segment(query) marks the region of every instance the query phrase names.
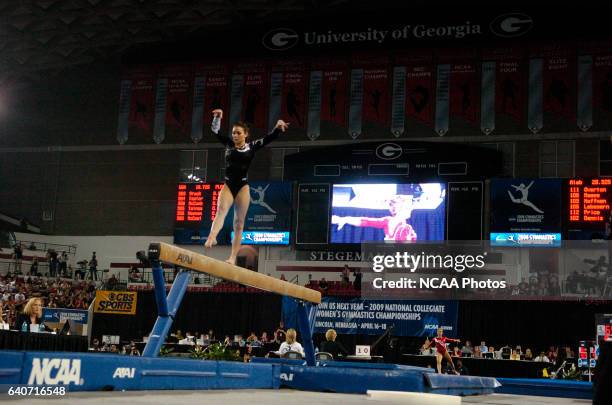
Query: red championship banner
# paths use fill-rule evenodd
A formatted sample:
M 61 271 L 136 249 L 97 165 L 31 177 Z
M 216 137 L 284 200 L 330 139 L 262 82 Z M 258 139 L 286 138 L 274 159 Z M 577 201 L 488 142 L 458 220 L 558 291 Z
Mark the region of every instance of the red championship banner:
M 326 60 L 321 59 L 313 62 L 311 69 L 313 71 L 321 71 L 321 121 L 333 124 L 335 126 L 345 128 L 347 124 L 347 102 L 349 90 L 348 85 L 349 76 L 347 63 L 343 60 L 334 60 L 330 59 Z
M 288 71 L 284 72 L 283 78 L 282 95 L 282 103 L 281 116 L 291 123 L 292 128 L 299 128 L 304 129 L 306 126 L 306 113 L 307 89 L 308 77 L 302 66 L 302 70 Z
M 212 119 L 211 111 L 215 109 L 221 109 L 227 114 L 222 121 L 222 128 L 221 133 L 226 133 L 229 122 L 229 99 L 230 79 L 228 66 L 224 65 L 197 65 L 195 76 L 204 78 L 203 122 L 206 134 Z
M 573 51 L 568 51 L 567 48 L 560 49 L 555 45 L 541 48 L 541 54 L 543 58 L 542 72 L 543 80 L 543 108 L 544 112 L 554 116 L 561 117 L 575 125 L 576 119 L 576 93 L 577 87 L 576 56 Z
M 451 117 L 459 118 L 473 124 L 478 123 L 480 118 L 480 93 L 481 85 L 479 69 L 481 65 L 474 60 L 466 60 L 452 63 L 450 73 L 450 113 Z
M 408 122 L 415 121 L 433 128 L 434 120 L 435 96 L 435 68 L 433 64 L 431 54 L 423 55 L 397 56 L 395 66 L 406 66 L 406 88 L 405 109 Z
M 128 123 L 129 127 L 129 136 L 135 138 L 139 141 L 151 139 L 153 131 L 153 122 L 155 113 L 154 109 L 155 103 L 155 88 L 156 72 L 153 66 L 133 68 L 127 71 L 125 77 L 131 81 L 130 102 Z
M 193 66 L 189 65 L 180 65 L 176 66 L 170 66 L 164 69 L 161 76 L 168 79 L 166 98 L 166 139 L 171 142 L 173 141 L 186 142 L 190 139 L 193 87 Z
M 390 61 L 387 56 L 365 55 L 358 55 L 353 58 L 353 69 L 363 68 L 363 121 L 364 125 L 373 123 L 385 127 L 389 127 L 390 123 L 392 86 L 392 77 L 390 67 Z
M 605 118 L 605 122 L 608 123 L 612 118 L 612 53 L 607 54 L 593 55 L 593 92 L 594 110 L 596 114 L 596 118 L 600 117 Z M 599 124 L 604 119 L 601 119 L 596 123 Z
M 503 121 L 502 117 L 509 118 L 513 122 L 524 126 L 528 93 L 528 70 L 529 66 L 526 51 L 525 49 L 517 46 L 496 48 L 483 50 L 482 61 L 491 61 L 495 62 L 495 112 L 500 118 L 499 122 Z
M 235 66 L 233 74 L 242 74 L 244 78 L 244 84 L 242 102 L 242 110 L 241 119 L 251 125 L 251 128 L 260 133 L 267 133 L 267 117 L 268 95 L 269 91 L 268 84 L 268 73 L 265 64 L 256 62 L 254 63 L 242 63 Z

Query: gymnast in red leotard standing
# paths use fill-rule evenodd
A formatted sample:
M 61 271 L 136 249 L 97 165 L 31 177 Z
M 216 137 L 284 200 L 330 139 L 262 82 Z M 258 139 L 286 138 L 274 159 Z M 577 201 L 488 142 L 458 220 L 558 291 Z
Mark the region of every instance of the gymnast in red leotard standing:
M 459 375 L 455 368 L 454 364 L 451 357 L 448 352 L 446 346 L 446 341 L 458 343 L 461 341 L 458 339 L 454 339 L 443 336 L 443 328 L 439 327 L 437 331 L 437 336 L 431 339 L 431 341 L 427 340 L 423 346 L 424 349 L 428 349 L 432 344 L 435 344 L 436 350 L 437 371 L 441 374 L 442 366 L 442 359 L 445 358 L 452 368 L 455 374 Z

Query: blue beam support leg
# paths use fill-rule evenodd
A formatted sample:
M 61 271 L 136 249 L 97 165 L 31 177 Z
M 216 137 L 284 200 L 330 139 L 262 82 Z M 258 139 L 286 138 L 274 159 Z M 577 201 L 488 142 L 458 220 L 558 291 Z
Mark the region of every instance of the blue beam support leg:
M 309 303 L 302 302 L 298 302 L 297 310 L 298 326 L 302 339 L 307 365 L 314 366 L 316 362 L 315 359 L 315 354 L 313 340 L 312 336 L 314 328 L 314 316 L 316 313 L 316 307 Z
M 165 294 L 165 285 L 163 275 L 163 270 L 158 262 L 152 267 L 156 300 L 158 308 L 158 317 L 152 330 L 142 355 L 145 357 L 157 357 L 161 348 L 165 342 L 173 322 L 174 318 L 186 291 L 190 278 L 190 272 L 185 270 L 179 272 L 173 283 L 167 298 L 167 300 Z

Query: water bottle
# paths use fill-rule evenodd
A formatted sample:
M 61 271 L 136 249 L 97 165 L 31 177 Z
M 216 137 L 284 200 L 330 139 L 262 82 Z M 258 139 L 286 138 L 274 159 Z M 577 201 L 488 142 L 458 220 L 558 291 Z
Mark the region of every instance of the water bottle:
M 44 322 L 43 324 L 42 322 L 39 326 L 39 332 L 44 332 L 45 330 Z
M 22 325 L 21 330 L 23 332 L 27 332 L 28 328 L 28 326 L 26 322 L 24 321 Z

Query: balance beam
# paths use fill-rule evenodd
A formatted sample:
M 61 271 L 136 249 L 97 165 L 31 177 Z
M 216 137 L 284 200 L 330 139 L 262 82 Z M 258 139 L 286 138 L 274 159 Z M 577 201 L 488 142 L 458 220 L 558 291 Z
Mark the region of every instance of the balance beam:
M 161 242 L 150 243 L 148 253 L 150 261 L 159 261 L 175 265 L 199 272 L 208 274 L 229 281 L 290 297 L 317 304 L 321 304 L 321 292 L 304 287 L 250 270 L 245 269 L 198 253 L 169 244 Z

